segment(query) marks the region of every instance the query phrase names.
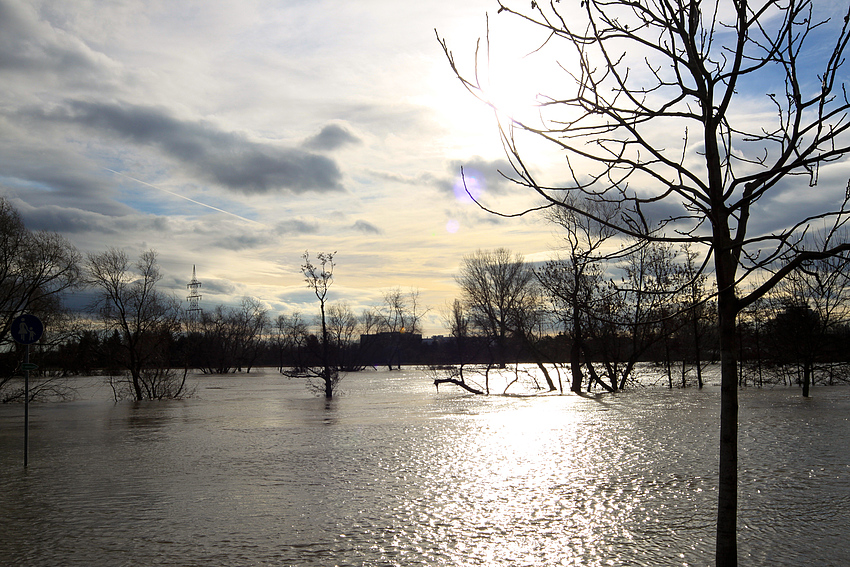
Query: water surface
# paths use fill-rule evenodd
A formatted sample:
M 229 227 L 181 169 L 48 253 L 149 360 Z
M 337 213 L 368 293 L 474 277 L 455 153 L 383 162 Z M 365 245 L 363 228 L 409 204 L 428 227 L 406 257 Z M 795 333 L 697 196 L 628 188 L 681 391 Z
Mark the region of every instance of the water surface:
M 476 397 L 444 385 L 437 392 L 424 372 L 410 370 L 349 375 L 343 383 L 344 395 L 329 402 L 312 396 L 302 383 L 273 373 L 196 378 L 197 395 L 184 401 L 113 404 L 109 389 L 94 379 L 81 383 L 82 400 L 31 406 L 29 469 L 22 468 L 22 407 L 0 406 L 0 511 L 0 565 L 88 566 L 469 565 L 681 566 L 713 564 L 719 391 L 647 389 L 605 396 Z M 816 388 L 812 399 L 803 399 L 797 389 L 741 390 L 739 550 L 742 564 L 782 566 L 847 565 L 846 538 L 850 530 L 850 388 Z

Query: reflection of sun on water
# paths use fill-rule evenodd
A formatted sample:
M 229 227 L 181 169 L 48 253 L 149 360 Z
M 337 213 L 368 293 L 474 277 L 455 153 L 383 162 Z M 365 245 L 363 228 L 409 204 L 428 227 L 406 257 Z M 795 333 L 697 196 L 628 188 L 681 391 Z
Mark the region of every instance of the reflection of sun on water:
M 487 400 L 488 409 L 465 418 L 469 426 L 466 434 L 446 457 L 443 478 L 451 478 L 452 489 L 442 494 L 443 508 L 435 513 L 464 545 L 451 550 L 457 559 L 475 558 L 491 564 L 503 564 L 509 559 L 515 564 L 552 564 L 551 559 L 558 556 L 561 565 L 602 565 L 612 538 L 620 542 L 631 540 L 630 520 L 639 505 L 639 495 L 617 481 L 620 471 L 606 470 L 611 461 L 630 462 L 629 457 L 618 455 L 624 448 L 611 448 L 618 456 L 613 459 L 592 442 L 593 430 L 598 424 L 588 423 L 584 404 L 595 403 L 578 397 L 540 396 L 524 399 L 493 396 Z

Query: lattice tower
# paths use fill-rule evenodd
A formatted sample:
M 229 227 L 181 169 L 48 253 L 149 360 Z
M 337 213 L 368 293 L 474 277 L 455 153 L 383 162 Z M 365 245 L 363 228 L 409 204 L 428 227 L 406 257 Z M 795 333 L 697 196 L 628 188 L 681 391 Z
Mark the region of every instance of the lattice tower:
M 193 264 L 193 273 L 192 280 L 187 284 L 187 288 L 189 291 L 189 295 L 187 298 L 189 305 L 188 311 L 191 318 L 200 315 L 201 309 L 199 306 L 199 302 L 202 297 L 198 292 L 198 291 L 202 284 L 197 278 L 195 266 Z

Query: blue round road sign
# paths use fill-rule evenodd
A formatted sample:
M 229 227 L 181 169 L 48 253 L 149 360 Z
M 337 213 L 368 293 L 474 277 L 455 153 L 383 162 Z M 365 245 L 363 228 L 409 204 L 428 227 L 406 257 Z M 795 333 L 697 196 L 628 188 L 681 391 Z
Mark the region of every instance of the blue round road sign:
M 36 316 L 29 314 L 25 314 L 16 318 L 12 323 L 11 332 L 12 336 L 16 342 L 27 345 L 36 343 L 41 338 L 44 329 L 41 320 Z

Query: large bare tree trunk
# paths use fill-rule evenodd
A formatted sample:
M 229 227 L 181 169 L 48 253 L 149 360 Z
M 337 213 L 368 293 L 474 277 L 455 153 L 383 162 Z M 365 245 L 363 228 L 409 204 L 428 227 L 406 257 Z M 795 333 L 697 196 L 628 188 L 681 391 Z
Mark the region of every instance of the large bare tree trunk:
M 812 381 L 813 367 L 813 362 L 809 360 L 804 360 L 804 373 L 803 378 L 802 393 L 803 397 L 810 397 L 810 385 Z
M 325 397 L 329 399 L 333 397 L 333 391 L 332 372 L 330 367 L 329 352 L 329 340 L 326 322 L 325 305 L 324 298 L 322 298 L 320 303 L 321 307 L 322 340 L 323 366 L 322 372 L 324 383 Z
M 716 567 L 737 567 L 737 441 L 738 419 L 736 336 L 737 299 L 735 291 L 735 269 L 736 263 L 732 253 L 724 247 L 718 246 L 716 250 L 717 256 L 716 267 L 719 286 L 718 301 L 718 308 L 721 361 L 720 442 L 719 455 L 719 473 L 716 551 Z

